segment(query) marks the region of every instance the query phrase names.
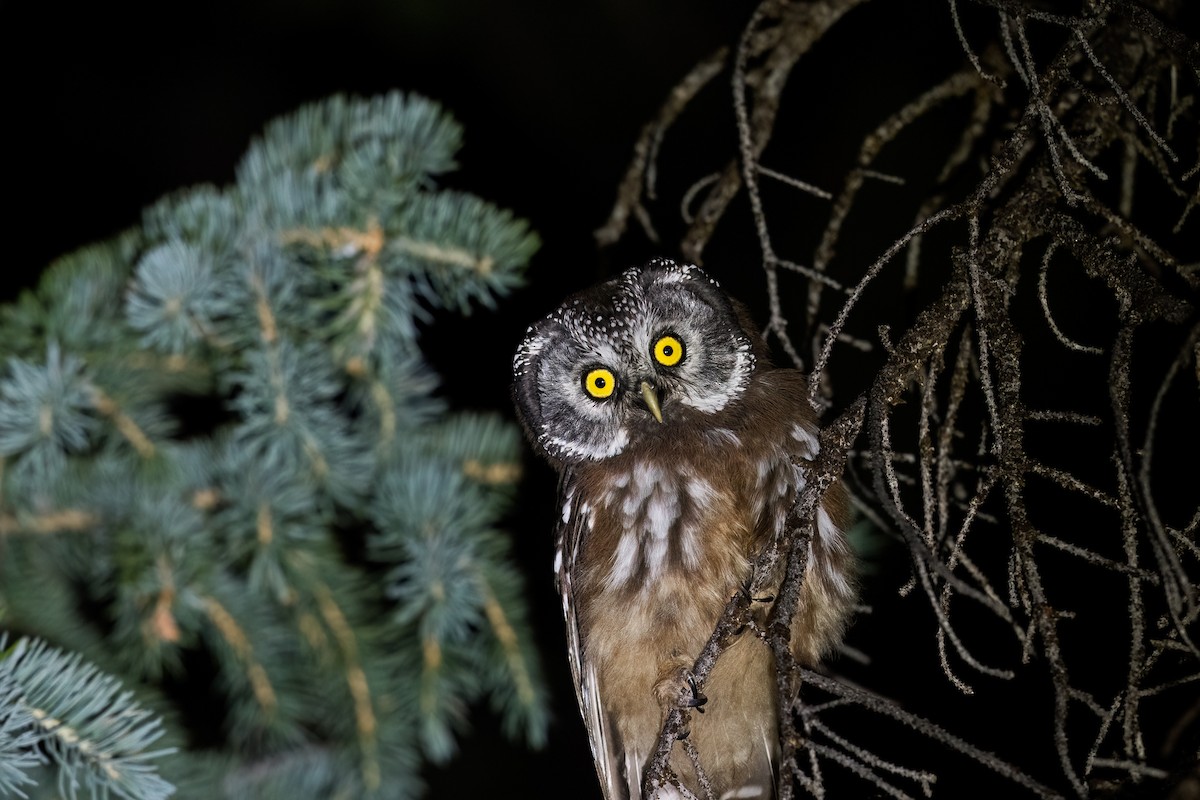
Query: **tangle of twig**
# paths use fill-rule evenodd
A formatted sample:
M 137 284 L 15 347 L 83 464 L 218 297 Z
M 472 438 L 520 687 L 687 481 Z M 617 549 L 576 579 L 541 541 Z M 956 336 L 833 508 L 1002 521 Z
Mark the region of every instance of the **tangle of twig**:
M 899 594 L 925 597 L 908 639 L 932 627 L 942 681 L 980 698 L 1035 674 L 1046 691 L 1045 726 L 1022 735 L 1040 755 L 1035 767 L 1002 760 L 960 735 L 839 679 L 794 665 L 785 643 L 795 593 L 782 597 L 767 628 L 755 632 L 775 650 L 781 697 L 798 697 L 781 728 L 780 796 L 825 796 L 837 774 L 894 798 L 936 794 L 948 777 L 940 765 L 913 768 L 888 755 L 890 743 L 838 725 L 836 716 L 852 708 L 889 717 L 1040 797 L 1084 796 L 1187 774 L 1200 738 L 1200 706 L 1190 701 L 1164 713 L 1160 698 L 1193 692 L 1200 677 L 1200 516 L 1194 452 L 1200 445 L 1200 269 L 1200 237 L 1182 227 L 1200 198 L 1200 169 L 1182 163 L 1193 149 L 1200 164 L 1200 45 L 1171 26 L 1172 1 L 1105 0 L 1074 15 L 1047 12 L 1029 0 L 938 0 L 956 63 L 926 89 L 881 110 L 831 193 L 796 173 L 812 161 L 780 144 L 781 110 L 807 100 L 786 90 L 789 77 L 826 39 L 883 11 L 860 0 L 766 0 L 755 9 L 732 51 L 700 63 L 640 141 L 631 174 L 640 186 L 663 127 L 722 71 L 729 75 L 737 146 L 723 171 L 691 180 L 683 198 L 681 253 L 697 262 L 733 210 L 748 216 L 766 288 L 767 334 L 799 368 L 799 342 L 813 345 L 809 401 L 817 410 L 844 408 L 822 440 L 822 461 L 798 503 L 803 524 L 769 553 L 771 561 L 803 567 L 817 486 L 841 473 L 863 520 L 901 542 L 912 566 Z M 797 252 L 794 218 L 759 185 L 762 178 L 805 191 L 807 203 L 828 201 L 827 220 Z M 734 597 L 693 670 L 701 681 L 748 615 L 746 599 Z M 686 725 L 685 712 L 671 712 L 647 776 L 647 791 L 670 781 L 666 758 Z M 888 230 L 903 231 L 861 258 L 854 237 L 870 236 L 877 197 L 897 198 Z M 915 165 L 903 155 L 946 118 L 958 119 L 948 148 Z M 615 238 L 629 213 L 652 213 L 644 193 L 623 187 L 608 230 Z M 866 656 L 856 682 L 870 681 L 875 645 L 852 634 L 847 648 Z M 1186 445 L 1190 480 L 1164 465 Z M 977 631 L 980 615 L 999 623 L 986 638 Z M 814 689 L 835 699 L 812 704 Z

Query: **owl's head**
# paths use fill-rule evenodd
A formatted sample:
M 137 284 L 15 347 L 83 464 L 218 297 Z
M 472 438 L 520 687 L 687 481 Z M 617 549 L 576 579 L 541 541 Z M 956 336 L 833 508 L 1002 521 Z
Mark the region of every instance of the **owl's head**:
M 659 258 L 568 298 L 558 309 L 529 329 L 514 358 L 514 395 L 517 409 L 530 438 L 555 462 L 595 461 L 615 456 L 642 438 L 670 435 L 672 426 L 696 423 L 697 417 L 719 413 L 739 402 L 757 365 L 756 348 L 741 311 L 716 282 L 697 267 Z

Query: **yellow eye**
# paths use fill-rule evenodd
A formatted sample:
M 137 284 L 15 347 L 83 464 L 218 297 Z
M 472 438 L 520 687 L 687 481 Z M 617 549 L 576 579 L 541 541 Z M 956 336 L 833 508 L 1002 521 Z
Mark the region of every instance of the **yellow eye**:
M 656 361 L 663 366 L 673 366 L 679 363 L 684 355 L 684 348 L 682 342 L 673 335 L 663 335 L 653 344 L 652 353 Z
M 606 399 L 612 395 L 616 387 L 616 380 L 612 372 L 606 368 L 598 367 L 590 370 L 584 375 L 583 386 L 588 395 L 596 399 Z

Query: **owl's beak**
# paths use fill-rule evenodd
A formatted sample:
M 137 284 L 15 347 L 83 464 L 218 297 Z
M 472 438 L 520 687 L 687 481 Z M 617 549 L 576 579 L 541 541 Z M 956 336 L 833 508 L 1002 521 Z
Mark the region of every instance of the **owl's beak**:
M 654 386 L 647 381 L 641 381 L 640 388 L 642 397 L 647 407 L 656 420 L 661 424 L 663 420 L 658 395 Z

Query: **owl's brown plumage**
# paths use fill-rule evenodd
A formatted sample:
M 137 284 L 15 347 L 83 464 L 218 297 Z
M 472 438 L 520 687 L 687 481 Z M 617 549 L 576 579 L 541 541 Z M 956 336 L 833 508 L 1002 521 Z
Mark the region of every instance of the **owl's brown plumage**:
M 532 327 L 516 357 L 514 395 L 528 434 L 560 472 L 561 513 L 556 562 L 577 693 L 606 799 L 641 797 L 641 779 L 668 709 L 698 702 L 690 692 L 688 673 L 730 597 L 749 584 L 753 558 L 785 527 L 805 475 L 800 465 L 816 456 L 816 419 L 807 405 L 804 377 L 798 371 L 771 367 L 739 308 L 700 269 L 659 259 L 567 300 L 554 314 Z M 774 797 L 778 726 L 773 654 L 762 641 L 743 635 L 722 655 L 706 680 L 704 714 L 693 714 L 689 736 L 718 797 Z M 854 598 L 852 559 L 843 535 L 847 522 L 842 492 L 829 492 L 820 511 L 791 642 L 799 660 L 812 665 L 839 639 Z M 677 747 L 671 765 L 693 794 L 701 793 L 690 760 Z

